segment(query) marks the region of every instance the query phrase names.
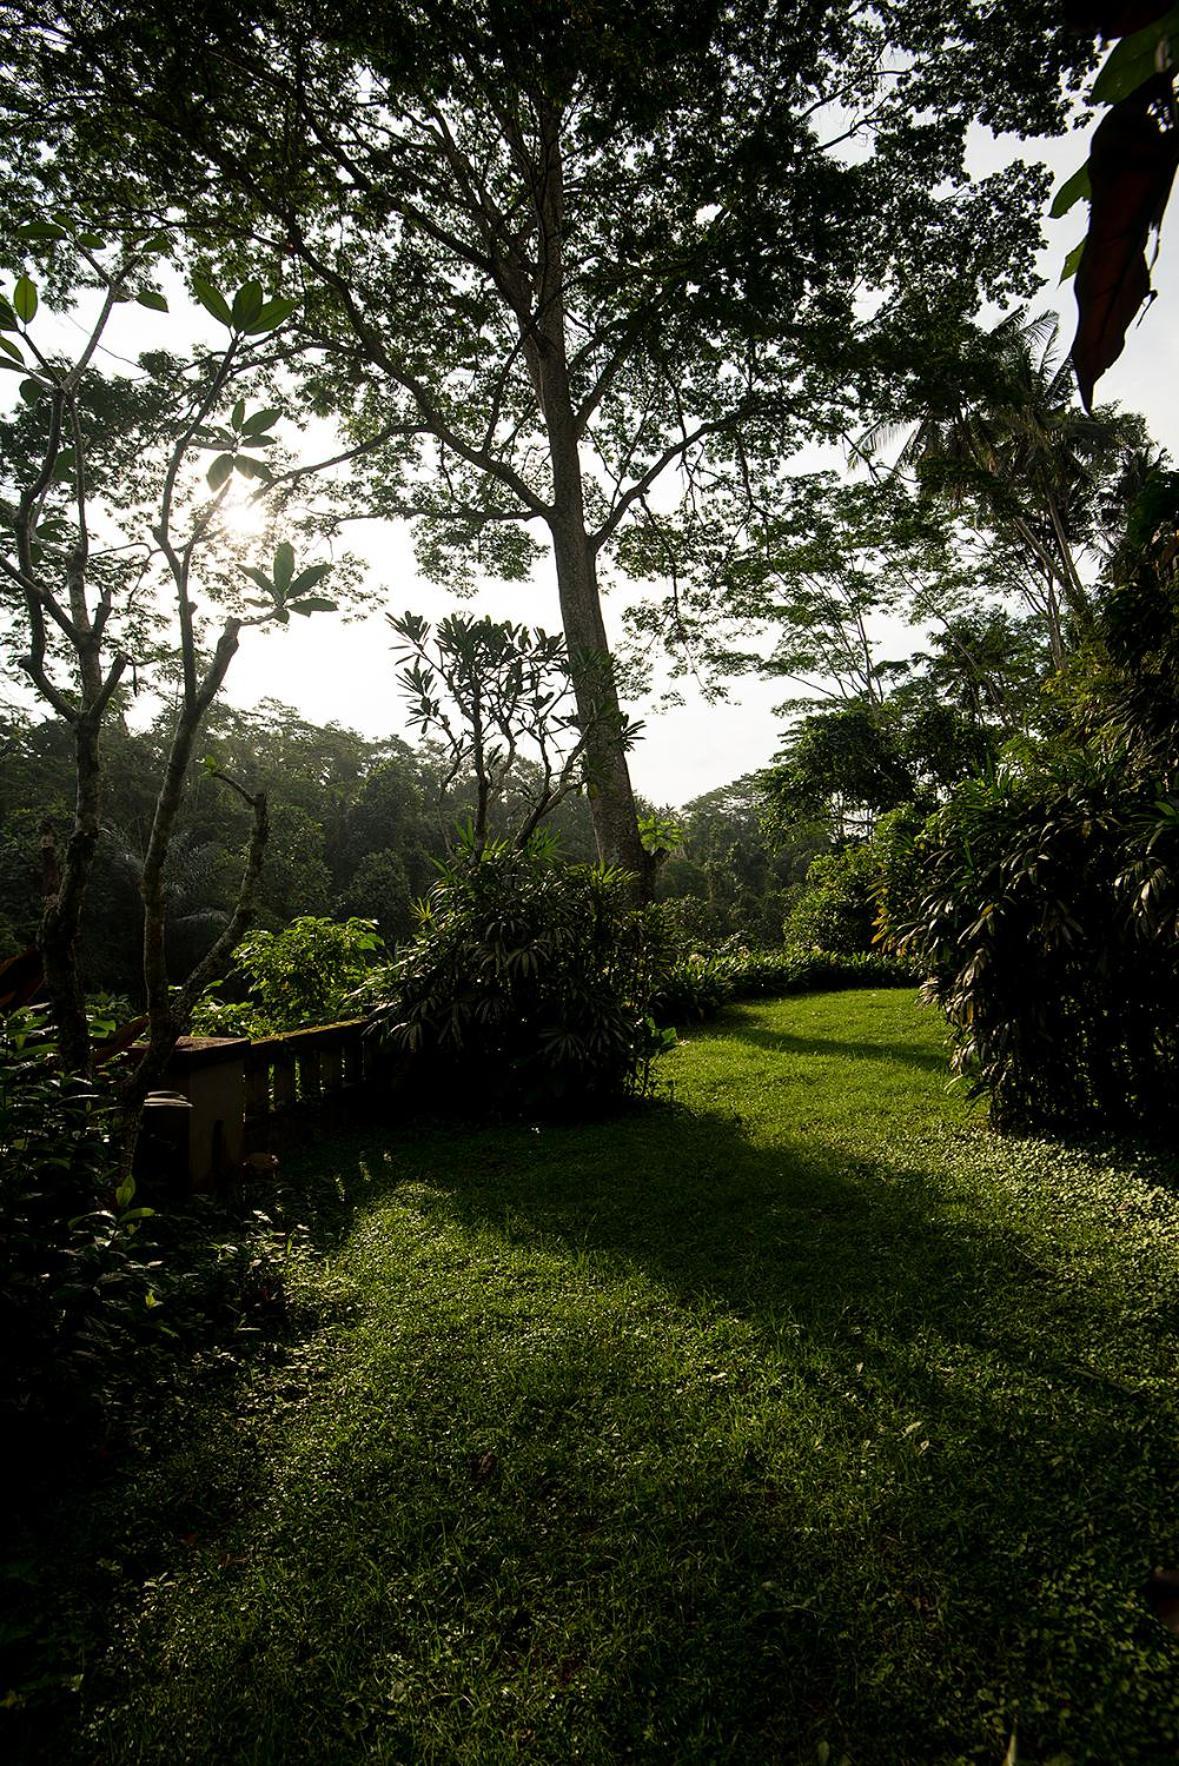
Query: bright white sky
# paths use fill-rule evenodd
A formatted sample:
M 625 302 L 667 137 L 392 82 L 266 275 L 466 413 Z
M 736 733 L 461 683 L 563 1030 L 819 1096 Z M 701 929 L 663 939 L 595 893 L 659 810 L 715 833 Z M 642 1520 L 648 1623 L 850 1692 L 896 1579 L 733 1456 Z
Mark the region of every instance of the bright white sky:
M 394 689 L 389 630 L 380 613 L 350 624 L 323 616 L 276 631 L 245 633 L 227 685 L 227 698 L 244 708 L 267 698 L 282 700 L 316 723 L 338 722 L 374 738 L 405 731 L 401 704 Z M 658 712 L 639 706 L 647 727 L 630 760 L 637 790 L 660 805 L 677 805 L 769 762 L 780 744 L 783 722 L 772 709 L 787 694 L 782 683 L 745 678 L 734 683 L 727 703 L 707 705 L 689 682 L 683 683 L 684 707 Z M 1130 334 L 1125 353 L 1099 385 L 1099 397 L 1142 412 L 1156 440 L 1179 455 L 1179 215 L 1173 212 L 1164 225 L 1162 247 L 1153 277 L 1160 298 Z M 409 608 L 435 618 L 453 605 L 451 598 L 418 576 L 406 530 L 399 523 L 350 524 L 348 547 L 366 560 L 386 606 L 399 613 Z M 559 629 L 555 584 L 546 569 L 530 585 L 487 585 L 467 608 Z M 1071 340 L 1075 314 L 1071 286 L 1055 287 L 1062 260 L 1084 231 L 1084 207 L 1047 226 L 1049 244 L 1040 267 L 1048 282 L 1041 302 L 1062 312 L 1062 344 Z M 166 319 L 133 307 L 117 315 L 130 334 L 116 342 L 129 353 L 176 341 Z M 1061 180 L 1083 162 L 1087 149 L 1084 135 L 1016 150 L 1048 162 Z M 979 145 L 977 171 L 988 172 L 1009 156 L 989 139 Z M 607 604 L 607 621 L 616 626 L 631 591 L 623 584 Z

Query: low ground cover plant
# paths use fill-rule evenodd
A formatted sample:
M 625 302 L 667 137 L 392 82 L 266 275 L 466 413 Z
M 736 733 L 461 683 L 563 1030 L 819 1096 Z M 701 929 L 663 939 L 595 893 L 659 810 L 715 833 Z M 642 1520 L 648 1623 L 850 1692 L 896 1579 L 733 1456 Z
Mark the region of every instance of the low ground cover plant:
M 860 952 L 840 953 L 798 948 L 764 952 L 722 949 L 711 953 L 687 953 L 676 958 L 663 973 L 651 1007 L 659 1021 L 676 1024 L 712 1019 L 728 1002 L 855 987 L 914 987 L 918 972 L 909 960 L 880 953 Z

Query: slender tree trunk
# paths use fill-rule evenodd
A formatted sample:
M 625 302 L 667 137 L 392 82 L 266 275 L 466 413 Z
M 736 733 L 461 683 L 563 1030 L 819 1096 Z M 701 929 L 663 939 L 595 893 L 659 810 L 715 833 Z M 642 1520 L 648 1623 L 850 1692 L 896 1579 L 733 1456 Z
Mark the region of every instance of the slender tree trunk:
M 97 720 L 83 713 L 74 724 L 76 779 L 75 819 L 60 867 L 49 830 L 43 842 L 45 896 L 39 938 L 46 988 L 57 1034 L 61 1064 L 67 1072 L 86 1074 L 91 1070 L 90 1036 L 77 957 L 77 947 L 85 893 L 97 848 L 100 828 L 101 769 Z
M 266 795 L 251 796 L 230 780 L 254 810 L 254 827 L 235 911 L 207 954 L 174 994 L 169 982 L 166 958 L 166 868 L 194 747 L 207 713 L 221 687 L 238 644 L 239 621 L 228 621 L 201 683 L 195 684 L 196 657 L 185 633 L 185 664 L 189 681 L 172 736 L 163 779 L 157 800 L 141 884 L 145 908 L 143 955 L 148 1018 L 147 1049 L 121 1090 L 121 1164 L 123 1176 L 130 1173 L 145 1098 L 159 1084 L 202 990 L 225 971 L 234 947 L 250 921 L 255 886 L 261 870 L 269 828 Z

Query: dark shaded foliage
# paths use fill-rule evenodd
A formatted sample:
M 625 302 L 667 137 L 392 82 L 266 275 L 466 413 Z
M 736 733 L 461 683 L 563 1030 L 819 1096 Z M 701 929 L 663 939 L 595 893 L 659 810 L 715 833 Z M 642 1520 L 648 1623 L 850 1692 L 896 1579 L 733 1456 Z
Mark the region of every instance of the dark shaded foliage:
M 1090 410 L 1096 382 L 1121 355 L 1130 323 L 1152 292 L 1147 253 L 1151 232 L 1160 226 L 1179 159 L 1179 130 L 1173 120 L 1173 83 L 1170 75 L 1160 73 L 1110 109 L 1095 132 L 1088 163 L 1091 197 L 1089 229 L 1076 274 L 1076 292 L 1079 314 L 1072 358 L 1083 403 Z
M 990 1096 L 992 1120 L 999 1128 L 1060 1127 L 1099 1122 L 1149 1127 L 1174 1113 L 1179 1096 L 1179 949 L 1175 923 L 1179 804 L 1126 797 L 1119 769 L 1096 766 L 1077 778 L 1019 779 L 1008 773 L 966 785 L 932 820 L 917 846 L 925 890 L 915 922 L 899 929 L 895 947 L 930 975 L 929 992 L 944 1008 L 956 1035 L 955 1066 Z
M 167 1387 L 189 1377 L 193 1356 L 219 1344 L 222 1355 L 281 1331 L 287 1315 L 285 1269 L 302 1229 L 252 1205 L 237 1211 L 228 1202 L 166 1197 L 149 1171 L 140 1180 L 119 1182 L 113 1130 L 117 1105 L 110 1069 L 99 1068 L 93 1081 L 64 1073 L 42 1009 L 15 1011 L 0 1021 L 0 1429 L 19 1469 L 15 1494 L 19 1506 L 37 1500 L 41 1484 L 56 1487 L 73 1474 L 71 1454 L 92 1452 L 109 1439 L 141 1426 Z
M 617 871 L 561 864 L 544 848 L 519 851 L 495 842 L 479 853 L 469 846 L 454 857 L 427 899 L 418 936 L 392 967 L 390 1001 L 377 1012 L 374 1028 L 406 1061 L 415 1095 L 432 1090 L 453 1106 L 502 1110 L 584 1109 L 645 1092 L 652 1057 L 665 1044 L 649 1015 L 652 992 L 663 957 L 653 920 L 632 910 L 627 876 Z
M 889 944 L 921 967 L 956 1032 L 955 1065 L 990 1096 L 992 1121 L 1004 1129 L 1105 1124 L 1160 1130 L 1173 1122 L 1179 1102 L 1179 651 L 1179 480 L 1159 472 L 1137 497 L 1100 606 L 1098 640 L 1085 660 L 1067 737 L 1023 763 L 965 783 L 930 821 L 908 857 L 895 855 L 893 888 L 880 899 Z

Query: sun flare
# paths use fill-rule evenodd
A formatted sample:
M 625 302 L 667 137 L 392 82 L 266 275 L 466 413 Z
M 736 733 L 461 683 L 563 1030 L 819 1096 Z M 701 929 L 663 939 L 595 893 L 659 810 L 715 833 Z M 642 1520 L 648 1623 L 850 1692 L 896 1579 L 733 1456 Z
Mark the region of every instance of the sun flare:
M 265 532 L 268 518 L 265 506 L 261 503 L 253 501 L 248 495 L 238 499 L 227 500 L 221 507 L 220 520 L 222 527 L 229 537 L 236 540 L 254 538 Z

